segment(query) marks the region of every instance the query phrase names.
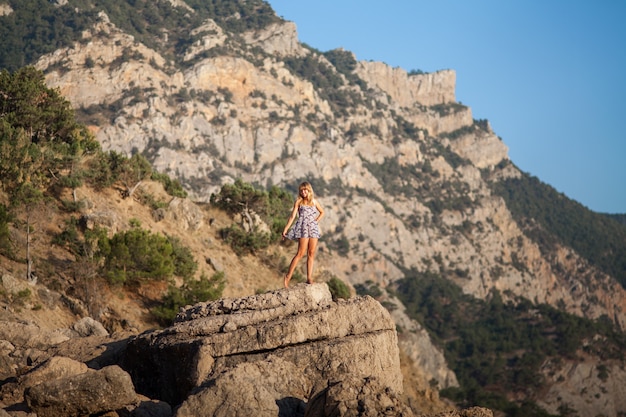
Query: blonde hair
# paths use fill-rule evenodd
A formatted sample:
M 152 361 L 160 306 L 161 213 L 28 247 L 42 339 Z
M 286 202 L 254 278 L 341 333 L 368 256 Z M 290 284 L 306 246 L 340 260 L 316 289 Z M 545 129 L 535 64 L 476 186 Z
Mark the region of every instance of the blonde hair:
M 305 181 L 300 184 L 298 188 L 298 192 L 299 194 L 302 189 L 307 189 L 309 192 L 308 197 L 305 201 L 301 196 L 298 197 L 303 200 L 304 200 L 308 206 L 309 205 L 313 202 L 314 196 L 314 192 L 311 184 L 310 183 Z

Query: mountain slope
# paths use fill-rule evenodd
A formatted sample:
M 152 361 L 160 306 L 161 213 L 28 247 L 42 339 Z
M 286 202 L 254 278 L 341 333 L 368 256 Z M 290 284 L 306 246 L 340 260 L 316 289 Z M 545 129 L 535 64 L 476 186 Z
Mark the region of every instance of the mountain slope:
M 341 50 L 322 52 L 298 42 L 295 24 L 279 20 L 264 2 L 177 2 L 157 1 L 152 9 L 140 0 L 129 14 L 106 1 L 69 1 L 64 5 L 39 5 L 72 15 L 71 7 L 77 8 L 76 16 L 88 20 L 88 25 L 75 24 L 72 41 L 50 52 L 44 49 L 27 56 L 46 74 L 46 80 L 72 102 L 105 150 L 144 155 L 156 169 L 180 180 L 194 201 L 205 202 L 225 184 L 240 178 L 263 187 L 277 184 L 294 192 L 300 180 L 310 180 L 327 211 L 317 264 L 318 275 L 335 275 L 359 288 L 382 288 L 380 300 L 398 306 L 393 318 L 409 330 L 400 336 L 401 347 L 427 383 L 434 380 L 441 388 L 456 386 L 456 378 L 443 363 L 443 356 L 419 350 L 429 338 L 422 326 L 408 318 L 393 292 L 401 280 L 414 276 L 409 271 L 436 275 L 478 300 L 489 300 L 495 289 L 508 301 L 516 302 L 519 297 L 589 319 L 607 318 L 623 329 L 626 322 L 623 270 L 622 224 L 610 228 L 612 246 L 593 253 L 582 244 L 579 235 L 561 235 L 541 220 L 545 208 L 536 213 L 515 205 L 509 195 L 515 182 L 528 183 L 528 177 L 509 160 L 506 146 L 484 120 L 473 120 L 470 108 L 455 101 L 455 71 L 409 75 L 406 71 L 375 62 L 357 62 L 350 52 Z M 18 2 L 10 2 L 2 19 L 8 21 L 23 9 Z M 546 409 L 555 410 L 564 403 L 555 396 L 546 401 Z M 582 397 L 599 408 L 604 399 L 590 394 Z M 617 399 L 621 390 L 612 387 L 607 395 Z M 554 216 L 567 213 L 555 206 Z M 574 217 L 570 227 L 581 228 Z

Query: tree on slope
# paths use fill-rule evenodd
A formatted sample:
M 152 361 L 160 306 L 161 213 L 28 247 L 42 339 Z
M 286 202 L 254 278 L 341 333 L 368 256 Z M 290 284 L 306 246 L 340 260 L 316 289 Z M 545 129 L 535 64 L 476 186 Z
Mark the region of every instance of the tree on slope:
M 25 67 L 12 74 L 5 70 L 0 72 L 0 175 L 2 179 L 0 190 L 6 193 L 9 198 L 10 209 L 17 211 L 24 217 L 24 229 L 27 237 L 26 252 L 28 268 L 27 279 L 32 280 L 30 248 L 31 236 L 34 231 L 35 220 L 37 211 L 45 202 L 45 195 L 53 185 L 74 188 L 80 185 L 81 173 L 76 164 L 84 154 L 98 150 L 99 145 L 85 127 L 76 122 L 70 103 L 59 94 L 58 90 L 47 88 L 42 72 L 32 67 Z

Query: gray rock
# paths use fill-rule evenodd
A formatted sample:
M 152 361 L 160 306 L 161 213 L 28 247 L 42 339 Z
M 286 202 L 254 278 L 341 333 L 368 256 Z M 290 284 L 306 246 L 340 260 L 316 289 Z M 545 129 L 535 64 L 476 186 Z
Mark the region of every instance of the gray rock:
M 42 303 L 47 307 L 51 309 L 55 308 L 58 304 L 62 296 L 58 293 L 50 290 L 44 287 L 37 288 L 37 294 Z
M 13 275 L 7 274 L 2 274 L 1 281 L 2 285 L 7 292 L 14 295 L 22 291 L 28 290 L 31 288 L 26 281 L 15 278 Z
M 395 325 L 387 311 L 371 297 L 361 297 L 334 302 L 326 283 L 309 285 L 301 284 L 289 289 L 237 299 L 224 299 L 211 303 L 202 303 L 184 310 L 175 325 L 163 330 L 144 333 L 129 342 L 124 362 L 142 394 L 165 401 L 173 405 L 181 404 L 176 417 L 192 416 L 199 408 L 207 415 L 241 416 L 284 415 L 280 407 L 303 407 L 313 393 L 335 381 L 350 377 L 361 379 L 373 377 L 383 386 L 395 392 L 403 392 Z
M 78 321 L 73 325 L 73 329 L 82 337 L 95 336 L 108 336 L 109 334 L 102 324 L 90 317 L 84 317 Z
M 198 230 L 204 223 L 204 212 L 195 204 L 188 199 L 174 198 L 169 204 L 167 212 L 165 214 L 165 218 L 171 218 L 181 224 L 184 230 L 193 231 Z
M 57 417 L 61 416 L 68 417 L 87 415 L 116 410 L 136 401 L 136 395 L 132 381 L 129 375 L 118 366 L 113 365 L 98 371 L 90 371 L 77 375 L 48 381 L 32 387 L 25 392 L 25 400 L 29 407 L 36 412 L 38 417 Z
M 97 227 L 104 227 L 115 230 L 119 229 L 120 223 L 120 219 L 116 212 L 110 211 L 101 211 L 99 212 L 94 212 L 82 215 L 80 221 L 83 226 L 88 229 L 92 230 Z
M 47 382 L 59 379 L 72 377 L 86 373 L 88 369 L 87 365 L 69 358 L 57 356 L 50 359 L 18 379 L 21 386 L 28 387 L 32 387 Z

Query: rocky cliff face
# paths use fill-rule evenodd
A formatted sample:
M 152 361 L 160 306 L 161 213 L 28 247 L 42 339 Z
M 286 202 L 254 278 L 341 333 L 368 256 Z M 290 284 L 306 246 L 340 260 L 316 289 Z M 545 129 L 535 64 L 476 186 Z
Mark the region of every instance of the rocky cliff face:
M 502 199 L 492 193 L 489 183 L 521 175 L 508 159 L 507 148 L 490 127 L 473 120 L 470 108 L 455 102 L 455 71 L 414 75 L 374 62 L 357 62 L 350 71 L 338 70 L 327 56 L 299 44 L 294 23 L 285 22 L 238 34 L 229 33 L 209 19 L 193 31 L 196 40 L 176 62 L 140 43 L 114 26 L 103 13 L 97 26 L 83 34 L 83 42 L 41 58 L 36 65 L 45 71 L 48 84 L 56 87 L 75 104 L 106 150 L 146 154 L 158 170 L 181 179 L 195 201 L 205 201 L 224 184 L 240 177 L 249 182 L 294 187 L 301 179 L 311 180 L 327 210 L 318 260 L 318 274 L 332 273 L 354 285 L 372 281 L 382 288 L 391 287 L 410 269 L 438 272 L 458 284 L 464 292 L 483 299 L 493 290 L 559 306 L 572 313 L 592 318 L 606 315 L 623 328 L 626 323 L 626 293 L 614 279 L 596 270 L 569 248 L 559 246 L 551 253 L 543 253 L 514 220 Z M 434 348 L 423 332 L 399 344 L 423 377 L 423 385 L 434 379 L 441 387 L 454 386 L 457 381 L 445 365 L 442 354 L 419 355 L 417 346 Z M 295 69 L 293 62 L 329 69 L 339 82 L 331 88 Z M 335 242 L 349 241 L 349 256 L 340 255 Z M 601 408 L 598 399 L 586 394 L 585 400 Z M 552 395 L 545 402 L 555 406 L 561 401 Z M 411 320 L 399 313 L 395 322 Z

